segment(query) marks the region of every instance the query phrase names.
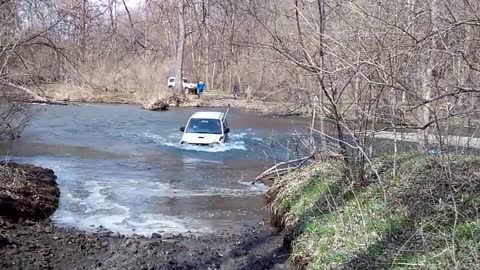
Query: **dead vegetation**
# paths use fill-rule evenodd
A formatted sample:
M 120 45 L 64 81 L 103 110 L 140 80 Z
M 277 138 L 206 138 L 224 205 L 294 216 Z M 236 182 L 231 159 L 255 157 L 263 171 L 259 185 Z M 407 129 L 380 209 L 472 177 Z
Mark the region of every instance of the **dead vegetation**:
M 9 220 L 16 221 L 20 219 L 28 219 L 35 220 L 44 219 L 50 216 L 57 209 L 60 193 L 56 183 L 56 178 L 53 171 L 28 165 L 21 165 L 12 163 L 8 164 L 3 164 L 0 164 L 0 217 Z
M 0 85 L 0 140 L 5 139 L 13 140 L 19 137 L 24 129 L 28 124 L 31 118 L 33 111 L 30 106 L 22 102 L 24 99 L 22 95 L 18 95 L 16 91 L 8 91 Z

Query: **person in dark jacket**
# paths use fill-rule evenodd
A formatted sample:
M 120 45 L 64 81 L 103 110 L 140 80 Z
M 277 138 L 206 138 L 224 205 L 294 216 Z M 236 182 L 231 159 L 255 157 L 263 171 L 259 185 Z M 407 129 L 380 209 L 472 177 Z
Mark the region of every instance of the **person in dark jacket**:
M 233 98 L 236 99 L 237 99 L 240 88 L 239 83 L 237 82 L 235 82 L 233 86 Z

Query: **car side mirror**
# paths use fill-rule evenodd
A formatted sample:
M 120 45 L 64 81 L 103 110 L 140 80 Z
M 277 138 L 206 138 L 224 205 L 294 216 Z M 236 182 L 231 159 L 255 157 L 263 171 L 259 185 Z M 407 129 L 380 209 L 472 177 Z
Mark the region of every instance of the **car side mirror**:
M 229 128 L 225 128 L 224 133 L 230 133 L 230 129 Z
M 186 131 L 185 130 L 185 127 L 180 127 L 179 131 L 180 130 L 182 132 Z

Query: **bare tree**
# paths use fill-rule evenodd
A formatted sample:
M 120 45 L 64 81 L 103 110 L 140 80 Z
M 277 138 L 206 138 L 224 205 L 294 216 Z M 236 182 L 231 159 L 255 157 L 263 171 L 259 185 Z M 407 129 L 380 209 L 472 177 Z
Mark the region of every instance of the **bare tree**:
M 177 41 L 175 67 L 175 88 L 178 93 L 183 93 L 183 74 L 184 56 L 185 42 L 187 37 L 185 27 L 185 0 L 177 0 L 178 22 L 178 28 Z

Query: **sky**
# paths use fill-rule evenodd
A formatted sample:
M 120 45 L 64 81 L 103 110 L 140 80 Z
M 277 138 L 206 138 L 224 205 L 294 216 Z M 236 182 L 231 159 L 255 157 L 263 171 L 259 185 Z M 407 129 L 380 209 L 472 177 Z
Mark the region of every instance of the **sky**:
M 125 0 L 125 2 L 127 5 L 129 9 L 133 9 L 138 7 L 141 3 L 145 2 L 145 0 Z M 104 4 L 108 4 L 109 0 L 91 0 L 91 2 L 95 3 Z M 119 7 L 123 7 L 122 0 L 117 0 L 118 6 Z
M 144 0 L 127 0 L 125 1 L 126 3 L 129 8 L 133 8 L 137 7 L 140 3 L 144 2 Z
M 140 6 L 145 4 L 146 0 L 125 0 L 125 2 L 127 5 L 129 9 L 135 9 L 139 7 Z M 119 0 L 120 2 L 121 4 L 121 0 Z

